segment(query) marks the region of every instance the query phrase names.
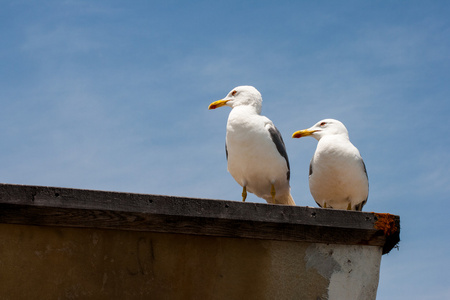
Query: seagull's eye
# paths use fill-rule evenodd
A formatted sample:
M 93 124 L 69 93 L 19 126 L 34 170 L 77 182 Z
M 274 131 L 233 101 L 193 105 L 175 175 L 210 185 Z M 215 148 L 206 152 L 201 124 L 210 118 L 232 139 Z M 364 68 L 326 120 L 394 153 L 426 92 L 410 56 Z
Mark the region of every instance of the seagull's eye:
M 324 126 L 328 123 L 325 122 L 322 122 L 321 121 L 320 126 Z
M 231 93 L 232 96 L 235 96 L 237 92 L 236 90 L 233 90 Z

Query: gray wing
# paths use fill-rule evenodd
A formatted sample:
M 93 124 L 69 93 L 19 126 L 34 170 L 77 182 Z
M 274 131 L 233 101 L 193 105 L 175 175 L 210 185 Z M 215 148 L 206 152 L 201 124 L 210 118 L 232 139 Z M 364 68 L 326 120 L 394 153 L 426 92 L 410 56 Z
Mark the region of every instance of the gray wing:
M 285 145 L 280 132 L 279 131 L 273 124 L 269 124 L 271 125 L 267 127 L 270 134 L 272 140 L 276 146 L 277 149 L 281 156 L 285 158 L 287 165 L 288 170 L 287 173 L 287 179 L 289 182 L 290 178 L 290 166 L 288 156 L 287 154 Z
M 368 179 L 368 176 L 365 164 L 363 160 L 361 158 L 362 166 L 363 164 L 363 169 L 367 179 Z
M 225 145 L 226 157 L 227 161 L 228 160 L 228 156 L 227 145 L 225 141 Z
M 310 162 L 309 169 L 309 176 L 310 178 L 313 173 L 313 167 L 314 157 L 313 157 Z M 318 206 L 322 208 L 322 205 L 316 201 L 315 201 Z
M 368 197 L 367 198 L 357 205 L 355 207 L 356 210 L 361 211 L 362 211 L 363 206 L 367 203 Z M 365 174 L 368 181 L 368 176 L 366 167 L 364 162 L 361 158 L 361 161 L 363 168 Z M 369 183 L 368 184 L 369 186 Z

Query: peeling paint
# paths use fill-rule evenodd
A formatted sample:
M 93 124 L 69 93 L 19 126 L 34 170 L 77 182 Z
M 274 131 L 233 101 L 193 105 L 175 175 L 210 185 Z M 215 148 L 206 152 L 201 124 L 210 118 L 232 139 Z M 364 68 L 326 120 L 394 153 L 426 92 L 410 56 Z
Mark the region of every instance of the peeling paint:
M 348 300 L 371 299 L 376 299 L 376 295 L 379 279 L 379 271 L 381 260 L 381 248 L 355 245 L 356 246 L 317 244 L 313 244 L 307 249 L 305 258 L 306 262 L 306 268 L 313 268 L 321 275 L 329 280 L 327 299 L 344 299 Z

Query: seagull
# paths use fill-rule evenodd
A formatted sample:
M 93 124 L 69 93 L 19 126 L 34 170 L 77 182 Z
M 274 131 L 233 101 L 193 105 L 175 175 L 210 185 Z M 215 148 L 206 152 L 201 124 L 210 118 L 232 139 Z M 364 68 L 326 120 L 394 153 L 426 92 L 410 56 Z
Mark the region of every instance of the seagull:
M 300 138 L 306 136 L 311 136 L 318 140 L 318 144 L 310 164 L 309 173 L 309 181 L 310 191 L 315 201 L 321 207 L 328 208 L 354 210 L 361 211 L 363 207 L 367 202 L 369 186 L 367 173 L 365 165 L 358 149 L 350 142 L 348 132 L 343 123 L 337 120 L 331 119 L 324 119 L 308 129 L 297 131 L 291 136 L 294 138 Z
M 239 86 L 230 91 L 226 97 L 210 104 L 208 109 L 214 109 L 224 106 L 228 106 L 232 108 L 228 118 L 225 147 L 228 166 L 228 171 L 242 188 L 242 201 L 246 201 L 248 191 L 272 204 L 296 205 L 290 193 L 290 166 L 284 142 L 280 133 L 271 120 L 264 116 L 260 115 L 262 107 L 262 98 L 260 92 L 252 86 Z

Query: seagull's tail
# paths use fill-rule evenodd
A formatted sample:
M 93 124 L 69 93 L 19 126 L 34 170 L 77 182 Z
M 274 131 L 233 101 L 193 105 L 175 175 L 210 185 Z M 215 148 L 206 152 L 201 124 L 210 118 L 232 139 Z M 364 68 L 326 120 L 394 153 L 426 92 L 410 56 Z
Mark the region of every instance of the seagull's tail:
M 276 196 L 275 203 L 277 204 L 290 205 L 294 206 L 296 205 L 291 194 L 290 195 L 290 190 L 289 192 L 279 196 Z

